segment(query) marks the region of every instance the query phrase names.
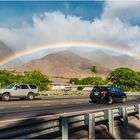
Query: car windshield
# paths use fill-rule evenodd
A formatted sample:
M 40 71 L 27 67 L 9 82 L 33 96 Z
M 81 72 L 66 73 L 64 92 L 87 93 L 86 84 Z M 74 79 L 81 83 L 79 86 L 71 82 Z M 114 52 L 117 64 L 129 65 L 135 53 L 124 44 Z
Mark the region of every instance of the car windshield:
M 11 84 L 7 86 L 6 89 L 12 89 L 14 86 L 14 84 Z

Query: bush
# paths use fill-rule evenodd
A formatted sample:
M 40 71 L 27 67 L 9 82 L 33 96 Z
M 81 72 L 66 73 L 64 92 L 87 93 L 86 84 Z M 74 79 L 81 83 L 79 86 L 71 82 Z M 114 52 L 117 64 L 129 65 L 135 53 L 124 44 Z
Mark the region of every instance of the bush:
M 78 86 L 77 89 L 79 91 L 80 91 L 84 88 L 82 86 Z

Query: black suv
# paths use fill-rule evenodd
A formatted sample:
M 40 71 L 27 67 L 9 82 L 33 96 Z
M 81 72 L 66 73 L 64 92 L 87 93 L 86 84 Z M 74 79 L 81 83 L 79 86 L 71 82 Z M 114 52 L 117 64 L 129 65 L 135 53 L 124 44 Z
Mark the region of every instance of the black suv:
M 112 86 L 95 86 L 90 93 L 90 98 L 92 101 L 93 102 L 97 102 L 102 103 L 113 104 L 111 103 L 115 100 L 119 100 L 118 99 L 122 101 L 123 102 L 125 102 L 127 97 L 126 98 L 126 93 L 125 95 L 124 91 L 121 90 L 116 87 Z

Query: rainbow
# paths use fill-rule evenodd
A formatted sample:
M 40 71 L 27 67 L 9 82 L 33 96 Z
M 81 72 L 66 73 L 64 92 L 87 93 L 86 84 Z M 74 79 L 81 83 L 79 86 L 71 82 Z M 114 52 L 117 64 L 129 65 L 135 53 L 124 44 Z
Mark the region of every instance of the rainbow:
M 10 55 L 0 60 L 0 65 L 3 65 L 16 59 L 27 55 L 41 51 L 42 51 L 53 48 L 55 49 L 56 48 L 75 47 L 82 47 L 86 48 L 86 47 L 90 48 L 101 49 L 111 51 L 122 54 L 124 54 L 134 57 L 138 59 L 140 59 L 140 54 L 137 53 L 124 48 L 120 48 L 115 46 L 112 46 L 104 44 L 92 42 L 59 42 L 57 43 L 49 43 L 45 45 L 39 46 L 25 50 L 24 50 L 13 55 Z

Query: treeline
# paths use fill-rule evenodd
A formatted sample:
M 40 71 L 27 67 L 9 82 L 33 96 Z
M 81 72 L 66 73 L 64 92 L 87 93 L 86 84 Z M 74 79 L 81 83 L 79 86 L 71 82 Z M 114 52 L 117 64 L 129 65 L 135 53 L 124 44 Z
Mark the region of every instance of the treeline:
M 40 72 L 39 71 L 35 71 L 29 72 L 24 75 L 18 74 L 15 72 L 10 72 L 5 70 L 1 70 L 0 73 L 0 84 L 2 88 L 6 87 L 8 84 L 15 83 L 23 83 L 36 84 L 39 88 L 39 90 L 47 90 L 48 88 L 48 86 L 50 82 L 48 78 Z
M 97 71 L 97 67 L 93 67 L 92 72 L 94 73 L 92 77 L 88 77 L 81 79 L 75 78 L 71 78 L 69 82 L 70 83 L 76 85 L 113 85 L 118 87 L 123 90 L 128 91 L 140 91 L 140 73 L 128 68 L 119 68 L 115 69 L 104 79 L 101 77 L 96 76 Z M 10 72 L 5 70 L 1 70 L 0 73 L 0 84 L 2 88 L 7 86 L 8 84 L 15 83 L 27 83 L 36 84 L 39 88 L 39 90 L 48 90 L 49 86 L 51 82 L 48 77 L 44 75 L 40 72 L 39 71 L 35 71 L 29 72 L 24 75 L 18 74 L 15 72 Z
M 72 78 L 71 77 L 70 82 L 71 84 L 80 85 L 112 85 L 116 86 L 121 89 L 125 91 L 140 91 L 140 72 L 137 72 L 131 69 L 127 68 L 116 68 L 118 69 L 114 69 L 105 79 L 103 79 L 100 77 L 95 76 L 91 77 L 83 78 L 84 79 Z
M 100 77 L 95 76 L 93 77 L 87 77 L 80 80 L 81 79 L 75 78 L 71 78 L 70 81 L 71 84 L 80 85 L 106 85 L 109 83 L 105 80 L 104 80 Z

